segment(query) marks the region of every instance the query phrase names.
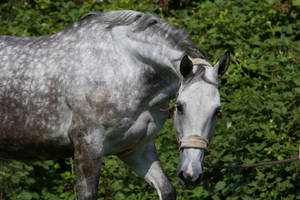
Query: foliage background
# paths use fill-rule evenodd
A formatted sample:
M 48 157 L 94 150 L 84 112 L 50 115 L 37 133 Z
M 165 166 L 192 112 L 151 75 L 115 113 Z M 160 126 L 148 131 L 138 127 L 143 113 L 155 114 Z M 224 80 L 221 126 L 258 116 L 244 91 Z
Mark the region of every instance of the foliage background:
M 223 111 L 220 115 L 214 137 L 209 147 L 209 152 L 205 159 L 209 163 L 232 164 L 251 163 L 261 161 L 279 160 L 297 156 L 297 150 L 300 145 L 300 116 L 299 112 L 300 98 L 300 6 L 300 0 L 208 0 L 202 1 L 180 0 L 72 0 L 1 0 L 0 5 L 0 34 L 27 36 L 35 36 L 56 33 L 88 12 L 118 9 L 130 9 L 154 12 L 179 28 L 184 29 L 199 48 L 207 52 L 211 62 L 215 62 L 228 49 L 231 53 L 231 63 L 230 68 L 222 80 L 221 92 Z M 156 139 L 157 148 L 165 171 L 177 190 L 179 200 L 192 199 L 300 199 L 300 179 L 294 179 L 297 162 L 278 166 L 259 168 L 223 170 L 206 169 L 201 185 L 193 190 L 184 190 L 179 187 L 176 175 L 176 168 L 179 155 L 175 138 L 172 132 L 172 121 L 168 120 Z M 0 161 L 0 199 L 22 200 L 33 199 L 75 199 L 73 164 L 71 159 L 40 162 Z M 158 199 L 156 192 L 119 160 L 112 156 L 104 159 L 99 190 L 99 199 Z

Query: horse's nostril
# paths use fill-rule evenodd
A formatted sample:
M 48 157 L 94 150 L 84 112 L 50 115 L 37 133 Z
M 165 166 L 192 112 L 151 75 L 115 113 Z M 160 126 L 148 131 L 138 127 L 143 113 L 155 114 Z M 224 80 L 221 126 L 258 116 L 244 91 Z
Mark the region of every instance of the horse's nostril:
M 191 176 L 190 174 L 183 172 L 185 171 L 180 171 L 180 173 L 178 175 L 179 182 L 182 187 L 186 189 L 192 189 L 196 187 L 200 182 L 201 176 L 201 174 L 197 175 L 195 175 Z
M 199 174 L 201 175 L 197 176 L 193 182 L 195 183 L 199 183 L 201 178 L 202 178 L 202 174 Z
M 181 171 L 178 176 L 183 182 L 188 183 L 194 183 L 198 181 L 200 177 L 199 175 L 195 175 L 191 176 L 192 175 L 183 171 Z
M 178 177 L 182 180 L 184 180 L 183 171 L 180 171 L 178 175 Z

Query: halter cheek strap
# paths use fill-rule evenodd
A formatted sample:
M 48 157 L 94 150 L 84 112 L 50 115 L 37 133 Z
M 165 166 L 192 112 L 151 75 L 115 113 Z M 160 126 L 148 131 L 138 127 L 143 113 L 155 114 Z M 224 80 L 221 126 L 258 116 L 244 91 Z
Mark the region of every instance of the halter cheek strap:
M 203 150 L 207 149 L 207 147 L 209 143 L 208 139 L 205 138 L 205 137 L 198 135 L 190 135 L 192 136 L 187 136 L 182 138 L 179 142 L 180 146 L 179 149 L 188 148 L 205 149 Z M 196 65 L 205 65 L 211 67 L 210 63 L 205 60 L 201 58 L 190 58 L 193 64 Z
M 207 149 L 208 144 L 209 142 L 205 137 L 198 135 L 190 135 L 192 136 L 187 136 L 182 138 L 180 141 L 180 149 L 185 148 L 192 148 L 203 149 Z
M 194 135 L 188 136 L 181 138 L 181 141 L 178 137 L 178 134 L 176 134 L 175 125 L 176 124 L 173 124 L 173 128 L 176 136 L 177 141 L 179 144 L 179 149 L 187 148 L 206 149 L 209 143 L 208 139 L 205 138 L 205 137 L 198 135 Z M 204 59 L 200 58 L 189 58 L 195 66 L 196 65 L 205 65 L 211 67 L 212 67 L 209 62 Z M 174 104 L 173 106 L 168 108 L 169 109 L 161 109 L 161 111 L 169 111 L 173 108 L 174 108 Z M 174 117 L 171 113 L 170 114 L 174 122 Z M 178 93 L 178 92 L 177 92 L 176 97 L 177 99 Z

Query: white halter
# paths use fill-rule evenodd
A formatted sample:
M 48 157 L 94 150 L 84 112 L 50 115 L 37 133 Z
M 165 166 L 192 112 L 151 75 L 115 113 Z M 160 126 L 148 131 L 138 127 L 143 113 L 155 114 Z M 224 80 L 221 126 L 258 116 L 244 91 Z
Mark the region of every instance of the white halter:
M 205 138 L 205 137 L 198 135 L 190 135 L 192 136 L 187 136 L 182 138 L 180 141 L 180 149 L 185 148 L 194 148 L 203 149 L 207 149 L 207 147 L 209 143 L 208 139 Z

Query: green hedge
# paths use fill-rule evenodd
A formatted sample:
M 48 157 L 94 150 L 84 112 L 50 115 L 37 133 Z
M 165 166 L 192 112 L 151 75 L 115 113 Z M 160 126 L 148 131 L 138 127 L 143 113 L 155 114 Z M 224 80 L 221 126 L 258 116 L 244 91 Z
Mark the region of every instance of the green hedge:
M 219 117 L 215 135 L 209 147 L 210 152 L 204 160 L 209 163 L 232 164 L 251 163 L 263 161 L 279 160 L 297 156 L 297 150 L 300 145 L 300 38 L 300 0 L 239 0 L 222 0 L 194 2 L 189 0 L 148 0 L 90 0 L 62 1 L 40 0 L 5 0 L 0 2 L 0 34 L 32 36 L 56 33 L 88 12 L 118 9 L 131 9 L 154 12 L 179 28 L 184 29 L 199 48 L 207 52 L 210 60 L 213 64 L 228 49 L 231 53 L 231 62 L 229 70 L 222 80 L 221 91 L 223 110 Z M 277 166 L 246 169 L 228 169 L 218 170 L 206 168 L 201 185 L 193 190 L 182 190 L 178 184 L 176 170 L 179 154 L 175 138 L 172 132 L 172 121 L 169 119 L 157 137 L 156 142 L 163 166 L 168 176 L 177 189 L 179 199 L 300 199 L 300 178 L 294 179 L 297 162 Z M 0 189 L 3 199 L 75 199 L 73 164 L 71 159 L 53 161 L 24 163 L 16 161 L 1 161 L 0 170 Z M 99 197 L 107 199 L 158 199 L 156 192 L 124 164 L 114 157 L 105 157 L 100 182 Z

